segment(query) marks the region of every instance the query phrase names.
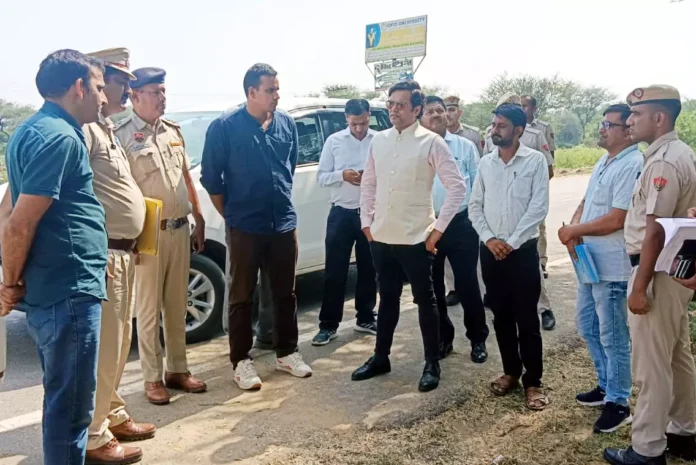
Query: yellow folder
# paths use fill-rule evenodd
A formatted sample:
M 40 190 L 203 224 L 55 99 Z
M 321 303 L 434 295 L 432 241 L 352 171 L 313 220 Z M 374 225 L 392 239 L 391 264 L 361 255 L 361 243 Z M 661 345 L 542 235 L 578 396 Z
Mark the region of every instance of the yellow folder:
M 137 249 L 139 253 L 147 255 L 156 256 L 158 252 L 158 245 L 162 212 L 163 204 L 161 200 L 149 198 L 145 197 L 146 213 L 143 231 L 137 240 Z

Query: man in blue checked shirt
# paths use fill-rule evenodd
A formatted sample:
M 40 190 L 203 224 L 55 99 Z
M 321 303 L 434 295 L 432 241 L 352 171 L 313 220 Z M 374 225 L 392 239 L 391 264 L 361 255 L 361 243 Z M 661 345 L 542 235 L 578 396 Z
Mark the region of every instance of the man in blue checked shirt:
M 446 292 L 444 278 L 445 260 L 448 259 L 452 267 L 456 289 L 464 311 L 464 320 L 467 338 L 472 342 L 471 360 L 476 363 L 484 363 L 488 356 L 485 342 L 489 333 L 485 318 L 485 312 L 478 283 L 477 270 L 479 238 L 468 217 L 467 206 L 476 174 L 479 157 L 476 146 L 464 138 L 447 132 L 446 107 L 444 101 L 436 96 L 428 96 L 421 122 L 422 126 L 438 134 L 444 138 L 467 185 L 467 195 L 461 205 L 459 211 L 445 231 L 437 247 L 438 252 L 434 257 L 432 277 L 440 316 L 440 351 L 443 359 L 453 351 L 454 327 L 447 313 Z M 446 190 L 436 175 L 433 187 L 433 205 L 438 217 L 446 195 Z

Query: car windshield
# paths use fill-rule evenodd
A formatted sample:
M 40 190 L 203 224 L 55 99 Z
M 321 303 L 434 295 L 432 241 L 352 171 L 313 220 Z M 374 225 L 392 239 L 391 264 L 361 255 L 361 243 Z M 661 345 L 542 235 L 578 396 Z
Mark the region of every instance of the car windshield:
M 178 123 L 181 127 L 184 138 L 187 153 L 190 159 L 192 167 L 198 166 L 201 162 L 207 128 L 213 120 L 222 114 L 222 112 L 176 112 L 163 115 L 165 118 Z

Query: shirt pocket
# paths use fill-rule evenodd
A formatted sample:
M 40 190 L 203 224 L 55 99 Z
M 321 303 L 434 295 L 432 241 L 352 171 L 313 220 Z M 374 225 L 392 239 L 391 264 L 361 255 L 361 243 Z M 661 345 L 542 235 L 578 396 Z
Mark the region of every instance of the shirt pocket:
M 269 136 L 267 138 L 271 147 L 272 147 L 277 159 L 283 164 L 287 163 L 293 146 L 293 142 L 278 141 Z
M 512 196 L 518 198 L 527 199 L 531 197 L 532 185 L 532 176 L 516 176 L 513 182 L 512 191 Z
M 596 187 L 592 197 L 592 203 L 596 205 L 602 206 L 606 206 L 609 202 L 610 192 L 610 186 L 606 185 L 598 184 Z
M 150 148 L 136 152 L 131 157 L 132 160 L 131 165 L 132 173 L 137 183 L 139 183 L 145 180 L 154 174 L 158 173 L 161 167 L 160 156 L 154 151 L 156 150 Z

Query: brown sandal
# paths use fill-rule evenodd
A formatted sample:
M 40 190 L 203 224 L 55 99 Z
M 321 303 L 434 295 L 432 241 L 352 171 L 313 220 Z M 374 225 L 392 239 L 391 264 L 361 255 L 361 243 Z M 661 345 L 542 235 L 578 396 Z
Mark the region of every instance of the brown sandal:
M 530 387 L 525 390 L 526 398 L 526 407 L 531 410 L 538 411 L 544 410 L 550 403 L 550 399 L 543 392 L 540 388 L 534 387 Z
M 497 396 L 504 396 L 514 390 L 519 388 L 519 380 L 513 376 L 507 375 L 503 375 L 491 383 L 490 388 L 492 393 Z

